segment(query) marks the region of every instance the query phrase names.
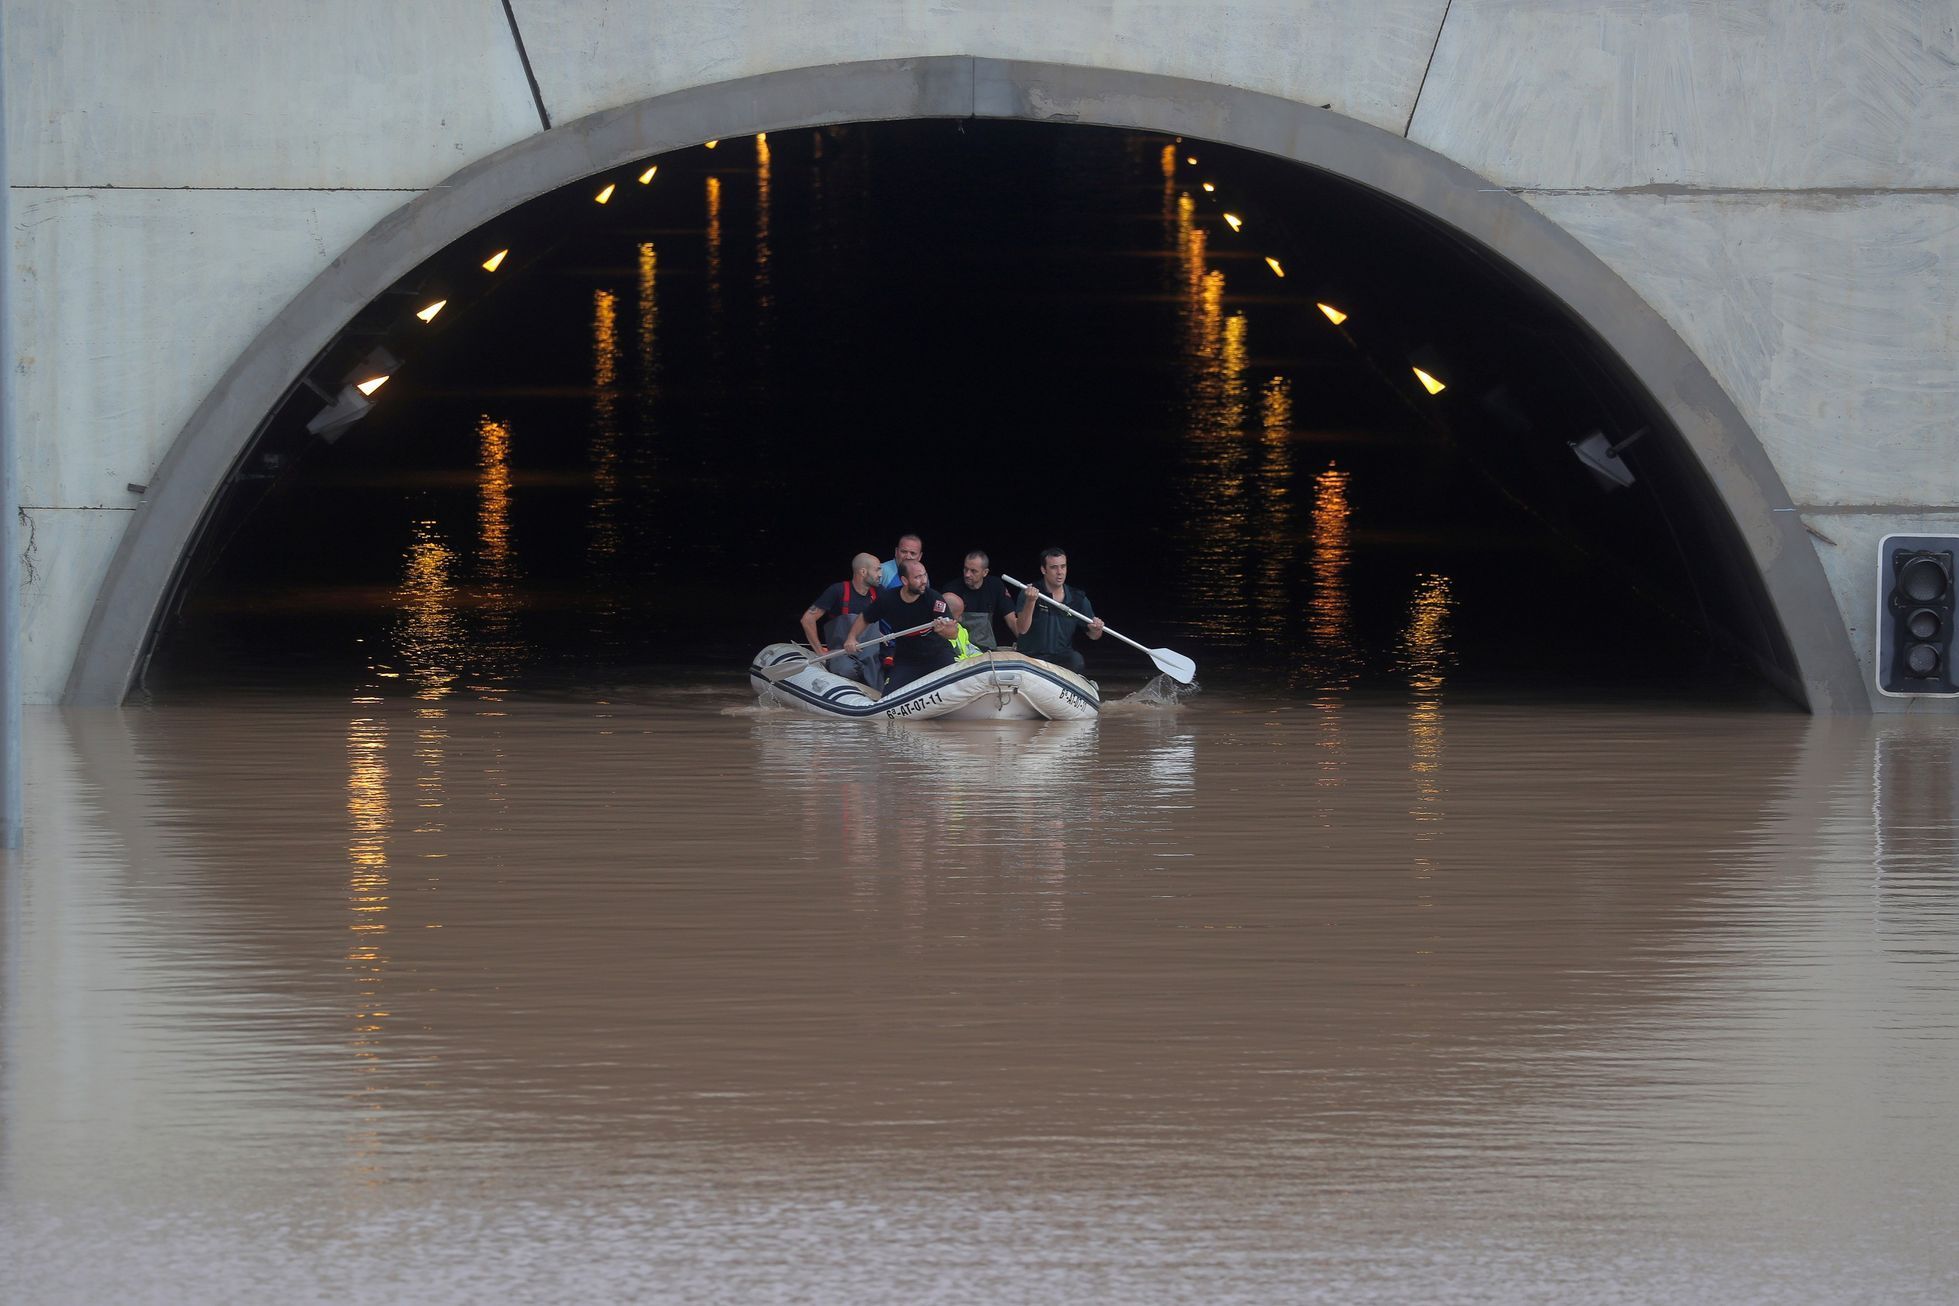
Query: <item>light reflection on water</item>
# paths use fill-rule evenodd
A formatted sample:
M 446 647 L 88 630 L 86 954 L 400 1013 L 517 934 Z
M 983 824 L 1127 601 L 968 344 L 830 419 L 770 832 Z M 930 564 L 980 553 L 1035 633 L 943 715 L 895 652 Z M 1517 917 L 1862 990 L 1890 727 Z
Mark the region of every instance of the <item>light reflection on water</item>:
M 1948 1089 L 1959 1066 L 1956 736 L 1946 722 L 1446 706 L 1434 656 L 1447 626 L 1447 583 L 1433 577 L 1410 599 L 1405 700 L 1352 699 L 1342 707 L 1341 786 L 1321 786 L 1322 727 L 1311 704 L 1204 694 L 1180 709 L 1115 712 L 1100 722 L 862 729 L 750 708 L 743 692 L 686 684 L 642 705 L 484 704 L 462 696 L 336 704 L 281 700 L 33 717 L 30 847 L 8 867 L 0 1249 L 27 1301 L 311 1299 L 359 1289 L 391 1299 L 460 1300 L 565 1287 L 591 1298 L 917 1300 L 955 1277 L 964 1299 L 1948 1299 L 1958 1283 L 1949 1238 L 1959 1154 Z

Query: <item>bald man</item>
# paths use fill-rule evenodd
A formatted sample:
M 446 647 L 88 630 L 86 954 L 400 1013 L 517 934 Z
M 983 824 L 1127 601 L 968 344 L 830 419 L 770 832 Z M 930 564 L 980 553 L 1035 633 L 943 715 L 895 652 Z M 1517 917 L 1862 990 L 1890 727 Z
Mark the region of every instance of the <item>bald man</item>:
M 819 657 L 844 643 L 857 619 L 875 601 L 879 592 L 875 583 L 880 565 L 878 559 L 866 552 L 852 558 L 850 579 L 830 585 L 802 614 L 801 623 L 808 645 Z M 881 687 L 883 678 L 882 661 L 877 647 L 839 655 L 824 665 L 833 673 L 872 687 Z M 826 623 L 819 638 L 818 620 Z

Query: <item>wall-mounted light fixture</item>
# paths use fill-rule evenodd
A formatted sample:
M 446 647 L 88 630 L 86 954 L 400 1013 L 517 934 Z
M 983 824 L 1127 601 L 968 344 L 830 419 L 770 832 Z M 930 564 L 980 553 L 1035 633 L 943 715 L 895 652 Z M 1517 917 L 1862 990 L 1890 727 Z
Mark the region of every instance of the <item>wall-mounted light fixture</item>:
M 1567 441 L 1568 447 L 1607 492 L 1630 487 L 1637 478 L 1622 456 L 1623 451 L 1648 434 L 1649 428 L 1642 427 L 1620 441 L 1612 442 L 1600 431 L 1595 431 L 1576 441 Z
M 370 396 L 383 386 L 400 365 L 400 360 L 385 348 L 377 347 L 345 374 L 337 392 L 330 392 L 307 377 L 303 383 L 328 403 L 307 422 L 307 431 L 329 442 L 336 440 L 346 429 L 366 416 L 372 405 Z

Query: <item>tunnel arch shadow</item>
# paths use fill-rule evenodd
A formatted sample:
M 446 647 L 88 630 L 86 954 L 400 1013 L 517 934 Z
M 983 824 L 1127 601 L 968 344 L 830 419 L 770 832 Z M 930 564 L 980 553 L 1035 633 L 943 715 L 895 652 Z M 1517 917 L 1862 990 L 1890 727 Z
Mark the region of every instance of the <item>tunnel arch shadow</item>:
M 1677 429 L 1706 482 L 1707 500 L 1729 518 L 1782 653 L 1760 667 L 1770 681 L 1817 712 L 1866 711 L 1868 700 L 1826 580 L 1768 455 L 1719 385 L 1665 321 L 1584 246 L 1518 197 L 1419 145 L 1357 121 L 1271 96 L 1159 75 L 950 56 L 794 70 L 690 89 L 604 112 L 527 139 L 473 165 L 396 210 L 341 255 L 277 316 L 221 379 L 172 444 L 120 545 L 87 623 L 64 697 L 72 705 L 120 703 L 136 676 L 201 524 L 269 413 L 348 321 L 428 256 L 525 203 L 608 168 L 717 138 L 855 122 L 970 118 L 1092 125 L 1165 133 L 1241 148 L 1314 168 L 1388 197 L 1507 264 L 1580 321 Z

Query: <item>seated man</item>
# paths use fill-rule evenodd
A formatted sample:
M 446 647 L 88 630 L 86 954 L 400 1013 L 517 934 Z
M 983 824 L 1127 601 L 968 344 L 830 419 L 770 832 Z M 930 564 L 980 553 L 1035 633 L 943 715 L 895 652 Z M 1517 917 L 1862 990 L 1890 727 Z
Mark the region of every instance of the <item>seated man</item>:
M 1085 628 L 1091 639 L 1101 639 L 1105 623 L 1095 616 L 1087 594 L 1067 583 L 1068 563 L 1065 551 L 1051 547 L 1042 553 L 1040 590 L 1090 619 L 1087 623 L 1038 600 L 1033 585 L 1023 590 L 1021 610 L 1007 616 L 1008 625 L 1017 635 L 1016 647 L 1019 652 L 1080 673 L 1086 668 L 1082 656 L 1073 646 L 1076 633 Z
M 858 641 L 868 623 L 883 621 L 895 632 L 930 623 L 930 628 L 889 641 L 894 654 L 889 693 L 927 674 L 956 662 L 952 640 L 959 628 L 944 597 L 930 588 L 924 565 L 913 560 L 901 564 L 901 588 L 884 591 L 857 617 L 843 645 L 852 654 L 860 652 Z
M 879 567 L 878 560 L 870 553 L 860 553 L 852 559 L 850 579 L 833 583 L 802 613 L 801 624 L 810 648 L 820 657 L 841 645 L 850 632 L 856 616 L 864 612 L 880 593 L 874 582 Z M 882 665 L 876 649 L 831 658 L 825 665 L 833 673 L 874 688 L 882 684 Z M 819 620 L 825 624 L 820 635 L 818 625 Z
M 1012 604 L 1003 581 L 990 575 L 990 561 L 986 553 L 976 550 L 965 556 L 961 584 L 953 588 L 953 594 L 963 600 L 963 610 L 957 616 L 969 637 L 972 648 L 978 652 L 989 652 L 999 647 L 994 618 L 1012 612 Z
M 896 591 L 901 587 L 901 568 L 905 562 L 922 562 L 922 538 L 915 533 L 907 533 L 899 537 L 895 547 L 893 559 L 882 562 L 877 583 L 881 590 Z M 949 602 L 953 616 L 957 619 L 963 607 L 957 595 L 949 593 L 944 596 Z

